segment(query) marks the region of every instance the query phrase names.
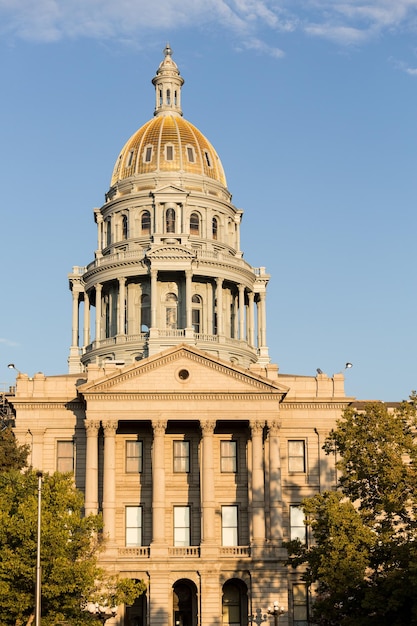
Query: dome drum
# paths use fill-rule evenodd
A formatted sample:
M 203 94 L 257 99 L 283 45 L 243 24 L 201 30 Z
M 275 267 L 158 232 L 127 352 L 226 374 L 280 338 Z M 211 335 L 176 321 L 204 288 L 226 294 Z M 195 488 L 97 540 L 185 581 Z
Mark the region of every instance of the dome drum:
M 240 228 L 243 211 L 233 205 L 220 158 L 212 145 L 202 133 L 181 115 L 181 89 L 183 82 L 168 46 L 154 80 L 156 105 L 154 117 L 139 128 L 124 145 L 116 161 L 104 205 L 94 211 L 97 228 L 97 248 L 94 261 L 88 265 L 83 275 L 70 274 L 70 286 L 73 292 L 74 310 L 79 302 L 84 302 L 84 346 L 78 350 L 78 320 L 73 331 L 74 344 L 70 347 L 70 372 L 82 371 L 89 363 L 100 364 L 109 359 L 128 363 L 181 343 L 194 345 L 216 356 L 248 367 L 255 363 L 265 365 L 269 360 L 266 344 L 266 315 L 265 294 L 269 276 L 245 262 L 240 246 Z M 90 328 L 90 307 L 95 307 L 94 327 Z

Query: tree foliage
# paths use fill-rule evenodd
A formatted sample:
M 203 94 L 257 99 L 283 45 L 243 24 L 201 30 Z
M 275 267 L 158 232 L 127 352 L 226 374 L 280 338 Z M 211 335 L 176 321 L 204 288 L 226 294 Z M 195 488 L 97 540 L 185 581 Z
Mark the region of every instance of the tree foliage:
M 324 448 L 328 454 L 335 454 L 340 475 L 338 491 L 322 493 L 304 501 L 303 508 L 314 537 L 314 544 L 308 547 L 296 542 L 287 543 L 290 555 L 289 561 L 294 567 L 304 566 L 304 579 L 317 589 L 313 613 L 314 623 L 326 626 L 399 626 L 417 624 L 417 445 L 416 441 L 417 411 L 417 398 L 414 391 L 409 400 L 393 411 L 381 403 L 370 403 L 362 410 L 348 408 L 326 440 Z
M 114 606 L 121 603 L 131 603 L 145 588 L 142 581 L 118 580 L 109 576 L 99 567 L 98 557 L 103 546 L 101 517 L 96 515 L 83 516 L 83 494 L 74 487 L 72 475 L 56 473 L 52 475 L 44 475 L 42 482 L 41 565 L 42 579 L 41 592 L 42 626 L 52 626 L 61 623 L 77 626 L 92 622 L 95 618 L 85 610 L 87 601 L 99 601 L 106 606 Z M 37 551 L 38 477 L 30 468 L 24 471 L 11 469 L 0 473 L 0 610 L 2 626 L 23 626 L 32 623 L 34 614 L 36 559 Z
M 27 459 L 29 451 L 29 446 L 25 445 L 18 445 L 11 427 L 4 427 L 0 432 L 0 473 L 12 469 L 21 469 L 25 467 L 27 463 Z

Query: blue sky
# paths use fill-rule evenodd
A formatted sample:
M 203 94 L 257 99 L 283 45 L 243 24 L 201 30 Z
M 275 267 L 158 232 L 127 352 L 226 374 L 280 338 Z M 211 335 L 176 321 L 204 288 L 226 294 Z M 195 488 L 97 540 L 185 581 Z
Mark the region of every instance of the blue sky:
M 416 261 L 417 139 L 417 0 L 188 0 L 176 1 L 117 0 L 0 0 L 0 61 L 2 84 L 0 103 L 1 231 L 0 383 L 12 384 L 15 375 L 6 366 L 11 362 L 29 375 L 66 373 L 71 331 L 71 299 L 67 278 L 72 266 L 90 263 L 97 242 L 92 208 L 102 205 L 116 157 L 127 138 L 153 115 L 154 91 L 151 82 L 168 40 L 185 81 L 182 96 L 184 115 L 210 139 L 222 159 L 234 204 L 243 209 L 242 244 L 246 259 L 255 266 L 266 266 L 271 276 L 268 295 L 268 342 L 272 359 L 283 373 L 314 375 L 317 367 L 330 375 L 343 369 L 348 360 L 354 365 L 346 374 L 346 392 L 361 399 L 401 400 L 416 387 Z

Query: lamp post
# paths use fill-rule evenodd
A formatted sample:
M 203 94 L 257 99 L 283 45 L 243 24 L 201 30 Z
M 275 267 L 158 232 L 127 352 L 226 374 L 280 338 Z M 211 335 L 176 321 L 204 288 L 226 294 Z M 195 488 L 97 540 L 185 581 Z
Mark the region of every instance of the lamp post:
M 273 616 L 274 618 L 274 626 L 278 626 L 279 618 L 279 616 L 283 615 L 285 611 L 284 607 L 280 606 L 279 605 L 278 601 L 273 602 L 273 606 L 269 606 L 267 610 L 268 614 Z
M 41 512 L 42 490 L 42 481 L 43 473 L 39 471 L 37 472 L 38 482 L 38 500 L 37 523 L 37 541 L 36 564 L 36 575 L 35 598 L 35 626 L 41 626 L 41 566 L 40 562 L 41 548 Z
M 100 606 L 98 602 L 88 602 L 86 606 L 86 610 L 91 614 L 96 616 L 102 623 L 104 625 L 106 621 L 110 619 L 115 617 L 117 613 L 117 607 Z

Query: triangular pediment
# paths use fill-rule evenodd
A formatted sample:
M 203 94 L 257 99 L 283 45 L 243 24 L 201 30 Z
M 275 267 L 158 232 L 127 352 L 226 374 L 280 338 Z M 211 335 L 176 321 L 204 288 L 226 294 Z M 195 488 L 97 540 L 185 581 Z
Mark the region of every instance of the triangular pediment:
M 184 194 L 188 195 L 189 192 L 178 186 L 170 184 L 171 185 L 166 185 L 158 188 L 153 191 L 153 195 L 178 194 Z
M 165 351 L 119 370 L 110 372 L 103 377 L 89 381 L 78 389 L 85 396 L 100 394 L 134 394 L 179 395 L 199 394 L 225 396 L 248 396 L 261 394 L 279 400 L 288 392 L 288 388 L 282 385 L 227 362 L 219 360 L 196 348 L 184 344 Z

